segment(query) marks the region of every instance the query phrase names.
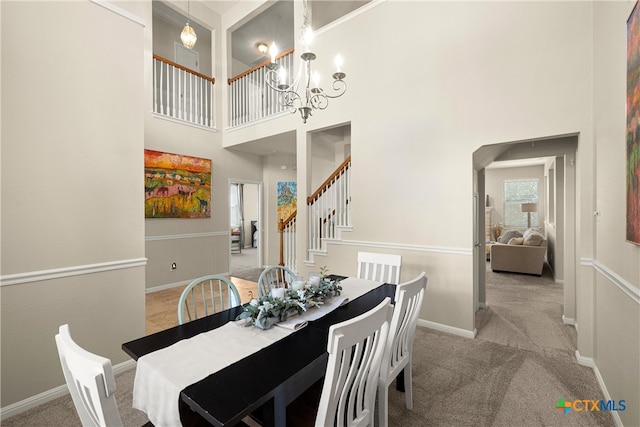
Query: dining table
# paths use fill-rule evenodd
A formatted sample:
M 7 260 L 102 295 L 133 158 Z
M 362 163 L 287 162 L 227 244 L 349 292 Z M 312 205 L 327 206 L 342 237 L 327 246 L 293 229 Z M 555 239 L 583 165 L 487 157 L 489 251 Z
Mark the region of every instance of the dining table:
M 276 325 L 265 331 L 252 326 L 238 326 L 237 316 L 244 311 L 244 306 L 238 306 L 122 344 L 122 349 L 138 363 L 134 388 L 134 406 L 145 411 L 152 423 L 158 427 L 169 425 L 197 426 L 201 425 L 226 426 L 241 425 L 246 416 L 258 416 L 262 425 L 279 427 L 286 426 L 287 406 L 308 389 L 324 377 L 328 361 L 327 344 L 331 326 L 362 314 L 372 309 L 387 297 L 393 302 L 396 285 L 330 274 L 330 279 L 339 281 L 342 287 L 340 304 L 321 317 L 305 322 L 303 327 L 286 331 Z M 165 383 L 173 385 L 174 389 L 169 393 L 160 394 Z M 190 368 L 202 365 L 201 372 L 192 375 Z M 172 410 L 174 418 L 163 418 L 163 413 L 171 415 Z M 244 344 L 257 345 L 246 350 Z M 176 410 L 167 408 L 176 405 Z M 139 378 L 145 372 L 145 379 Z

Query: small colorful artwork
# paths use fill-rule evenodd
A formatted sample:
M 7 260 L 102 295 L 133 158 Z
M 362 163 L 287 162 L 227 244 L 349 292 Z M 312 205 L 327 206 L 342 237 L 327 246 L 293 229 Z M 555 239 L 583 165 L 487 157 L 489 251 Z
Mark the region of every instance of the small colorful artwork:
M 640 28 L 638 4 L 637 2 L 627 22 L 627 121 L 626 144 L 626 172 L 627 176 L 626 185 L 627 202 L 626 223 L 626 240 L 636 244 L 640 244 L 640 115 Z
M 211 174 L 212 164 L 211 160 L 149 150 L 145 150 L 144 154 L 145 168 L 145 218 L 209 218 L 211 214 Z
M 297 210 L 297 186 L 296 182 L 277 182 L 277 201 L 278 219 L 286 220 L 291 214 Z

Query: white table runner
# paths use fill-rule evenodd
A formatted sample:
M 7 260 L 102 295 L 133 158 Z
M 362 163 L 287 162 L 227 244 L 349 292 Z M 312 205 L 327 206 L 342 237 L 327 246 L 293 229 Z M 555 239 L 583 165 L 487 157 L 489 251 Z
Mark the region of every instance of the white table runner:
M 182 389 L 256 352 L 293 333 L 309 321 L 318 319 L 348 301 L 356 298 L 381 285 L 383 283 L 360 279 L 348 278 L 341 281 L 343 290 L 341 296 L 333 298 L 317 308 L 313 308 L 299 316 L 295 316 L 267 330 L 243 326 L 244 321 L 230 322 L 218 328 L 178 342 L 170 346 L 138 358 L 133 391 L 133 407 L 145 412 L 151 421 L 156 427 L 181 425 L 179 415 L 179 394 Z

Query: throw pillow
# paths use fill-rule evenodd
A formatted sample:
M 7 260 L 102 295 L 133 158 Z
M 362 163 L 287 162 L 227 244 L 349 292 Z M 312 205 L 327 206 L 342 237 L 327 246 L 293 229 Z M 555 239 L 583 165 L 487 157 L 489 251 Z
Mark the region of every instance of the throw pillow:
M 511 238 L 508 243 L 510 245 L 523 245 L 524 239 L 524 237 L 513 237 L 515 238 Z
M 533 246 L 540 246 L 540 245 L 544 239 L 544 237 L 538 232 L 534 231 L 528 234 L 528 236 L 524 238 L 524 242 L 523 243 L 524 245 Z
M 514 237 L 523 237 L 522 233 L 520 231 L 514 230 L 510 230 L 501 235 L 499 239 L 499 242 L 504 244 L 508 244 L 509 240 Z

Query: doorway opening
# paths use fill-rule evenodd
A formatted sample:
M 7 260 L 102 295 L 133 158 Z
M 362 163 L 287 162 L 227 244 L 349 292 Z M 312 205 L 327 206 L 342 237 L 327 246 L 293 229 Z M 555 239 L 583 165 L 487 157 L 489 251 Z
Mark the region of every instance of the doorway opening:
M 508 227 L 505 223 L 505 211 L 509 206 L 509 201 L 505 202 L 503 192 L 504 182 L 510 179 L 538 179 L 540 188 L 535 227 L 544 235 L 547 245 L 545 267 L 550 283 L 562 284 L 562 321 L 566 324 L 575 324 L 576 264 L 576 201 L 575 158 L 578 142 L 578 134 L 564 135 L 483 146 L 473 153 L 474 206 L 473 219 L 474 249 L 473 253 L 474 267 L 474 313 L 487 307 L 487 277 L 497 278 L 490 268 L 490 248 L 495 238 L 494 226 L 500 222 L 503 226 L 503 236 Z M 521 228 L 524 232 L 528 225 L 526 219 Z M 515 273 L 513 277 L 528 278 Z M 483 324 L 476 324 L 475 329 L 482 328 Z M 504 280 L 508 275 L 499 278 Z
M 262 186 L 260 182 L 241 180 L 229 180 L 229 194 L 230 218 L 229 270 L 230 276 L 257 283 L 262 267 L 262 214 L 261 210 L 262 202 Z

